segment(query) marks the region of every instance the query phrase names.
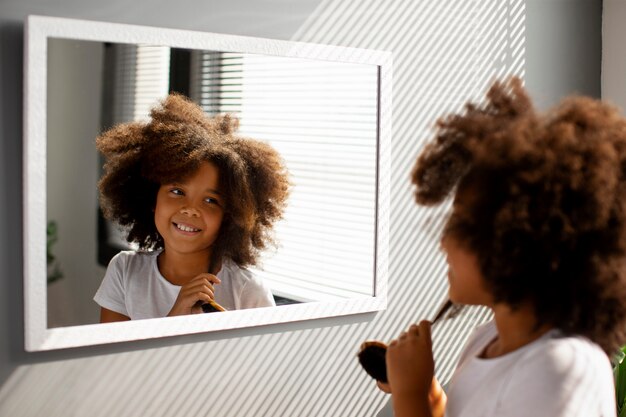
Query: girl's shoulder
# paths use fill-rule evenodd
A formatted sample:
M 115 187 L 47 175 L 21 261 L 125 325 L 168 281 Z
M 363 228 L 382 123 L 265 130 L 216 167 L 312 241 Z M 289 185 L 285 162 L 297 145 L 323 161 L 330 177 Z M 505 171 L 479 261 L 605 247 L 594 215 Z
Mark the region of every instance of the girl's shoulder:
M 503 385 L 507 404 L 500 407 L 520 408 L 536 401 L 538 409 L 551 411 L 544 415 L 564 416 L 586 416 L 613 415 L 615 409 L 613 375 L 609 359 L 602 349 L 590 340 L 580 336 L 565 336 L 555 331 L 547 337 L 532 345 L 512 368 Z
M 535 364 L 538 369 L 545 369 L 556 375 L 567 373 L 568 374 L 575 374 L 579 377 L 586 375 L 592 376 L 598 373 L 588 373 L 588 369 L 603 370 L 607 372 L 612 372 L 609 358 L 601 348 L 597 344 L 586 338 L 581 336 L 566 336 L 557 331 L 553 331 L 543 344 L 538 345 L 527 357 L 527 361 Z
M 125 250 L 118 253 L 112 258 L 109 264 L 109 268 L 113 267 L 121 269 L 129 269 L 127 268 L 135 269 L 145 267 L 154 263 L 160 251 L 143 251 Z
M 613 392 L 613 374 L 609 358 L 599 346 L 585 337 L 574 335 L 564 335 L 558 330 L 552 330 L 520 351 L 520 355 L 516 358 L 515 365 L 511 368 L 512 376 L 508 388 L 509 392 L 520 392 L 520 390 L 537 390 L 544 393 L 549 393 L 554 397 L 566 393 L 570 395 L 579 395 L 583 398 L 588 398 L 589 393 L 593 391 L 593 398 L 604 398 L 605 394 Z M 581 393 L 580 388 L 588 392 Z M 533 385 L 532 389 L 528 385 Z
M 221 285 L 230 289 L 234 295 L 236 308 L 241 309 L 265 307 L 271 307 L 276 305 L 270 287 L 262 278 L 251 270 L 240 266 L 230 259 L 225 259 L 222 264 L 222 269 L 217 275 L 222 281 Z
M 225 258 L 222 262 L 222 268 L 219 274 L 222 275 L 227 275 L 229 278 L 243 281 L 247 281 L 254 280 L 258 279 L 254 273 L 248 269 L 244 267 L 237 265 L 234 261 L 229 258 Z
M 266 289 L 266 285 L 262 279 L 262 278 L 249 269 L 240 266 L 230 259 L 225 258 L 222 264 L 222 270 L 218 273 L 218 277 L 229 280 L 234 285 L 242 287 L 253 288 Z
M 512 357 L 517 361 L 525 363 L 525 366 L 533 366 L 537 369 L 543 369 L 547 371 L 566 372 L 570 373 L 585 370 L 587 365 L 594 366 L 598 369 L 605 368 L 610 369 L 610 360 L 599 345 L 584 337 L 576 335 L 564 335 L 558 328 L 549 331 L 538 339 L 501 358 Z M 481 353 L 487 345 L 497 337 L 497 329 L 493 320 L 476 327 L 469 339 L 467 345 L 467 350 L 474 355 Z
M 147 259 L 155 257 L 162 251 L 160 250 L 153 250 L 149 251 L 141 250 L 124 250 L 117 253 L 112 259 L 116 259 L 116 258 L 125 260 L 132 259 Z

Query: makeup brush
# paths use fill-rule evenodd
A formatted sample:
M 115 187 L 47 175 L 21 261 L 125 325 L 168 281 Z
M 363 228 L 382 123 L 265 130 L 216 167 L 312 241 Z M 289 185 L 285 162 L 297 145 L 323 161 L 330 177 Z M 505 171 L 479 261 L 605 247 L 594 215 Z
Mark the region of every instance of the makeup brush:
M 226 309 L 213 300 L 211 300 L 211 301 L 201 305 L 202 309 L 204 313 L 221 312 L 226 311 Z
M 387 346 L 384 342 L 376 341 L 366 341 L 361 344 L 358 356 L 359 362 L 366 372 L 373 378 L 384 383 L 388 383 L 385 358 Z M 439 309 L 431 323 L 432 327 L 443 318 L 450 318 L 456 315 L 460 310 L 462 306 L 453 304 L 448 298 Z
M 219 304 L 214 300 L 210 300 L 210 301 L 201 305 L 202 311 L 205 313 L 222 312 L 227 310 Z M 217 275 L 221 267 L 220 263 L 216 263 L 213 259 L 212 261 L 211 259 L 209 267 L 209 273 L 213 275 Z

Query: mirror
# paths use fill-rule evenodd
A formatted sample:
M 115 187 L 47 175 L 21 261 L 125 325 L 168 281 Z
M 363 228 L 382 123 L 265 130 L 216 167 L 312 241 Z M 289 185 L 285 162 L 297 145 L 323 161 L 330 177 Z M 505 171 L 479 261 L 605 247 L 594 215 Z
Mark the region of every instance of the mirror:
M 26 27 L 26 95 L 24 161 L 25 197 L 24 212 L 26 350 L 42 350 L 227 329 L 372 311 L 386 308 L 388 181 L 388 141 L 390 118 L 390 54 L 385 52 L 205 33 L 31 16 Z M 263 253 L 261 265 L 253 270 L 270 288 L 278 307 L 115 323 L 98 324 L 99 306 L 92 300 L 112 255 L 129 247 L 117 225 L 103 219 L 98 204 L 97 184 L 103 163 L 94 146 L 96 135 L 118 123 L 147 119 L 149 109 L 174 90 L 196 101 L 208 114 L 233 113 L 240 119 L 239 134 L 269 143 L 283 156 L 293 184 L 284 218 L 275 226 L 276 248 Z

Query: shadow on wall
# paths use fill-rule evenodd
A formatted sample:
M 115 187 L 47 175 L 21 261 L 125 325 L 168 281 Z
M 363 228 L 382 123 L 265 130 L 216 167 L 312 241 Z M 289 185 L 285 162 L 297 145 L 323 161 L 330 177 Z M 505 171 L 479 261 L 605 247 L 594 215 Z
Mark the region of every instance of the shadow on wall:
M 22 123 L 22 96 L 23 22 L 9 21 L 0 24 L 0 61 L 5 63 L 0 70 L 0 144 L 0 210 L 0 234 L 3 238 L 0 253 L 0 333 L 0 337 L 4 342 L 0 344 L 0 383 L 4 382 L 15 368 L 13 361 L 23 353 L 24 340 L 23 301 L 22 235 Z
M 415 232 L 433 212 L 414 206 L 408 177 L 422 139 L 428 137 L 436 117 L 459 108 L 467 99 L 480 97 L 493 79 L 508 74 L 526 75 L 526 48 L 543 51 L 555 39 L 536 39 L 529 46 L 526 34 L 529 16 L 528 1 L 514 0 L 368 1 L 329 0 L 315 3 L 320 5 L 298 29 L 291 40 L 386 50 L 394 53 L 394 125 L 392 154 L 390 291 L 388 311 L 380 314 L 312 322 L 311 327 L 277 326 L 228 332 L 228 338 L 216 339 L 224 335 L 189 337 L 183 345 L 180 338 L 29 355 L 23 354 L 23 333 L 22 312 L 21 267 L 21 204 L 0 204 L 0 235 L 13 237 L 0 250 L 3 316 L 0 339 L 9 340 L 0 346 L 1 364 L 0 415 L 77 415 L 156 416 L 206 414 L 217 409 L 224 416 L 336 416 L 375 415 L 387 399 L 359 367 L 355 357 L 357 347 L 366 338 L 390 340 L 416 318 L 432 316 L 446 292 L 445 267 L 434 234 Z M 0 33 L 0 60 L 18 64 L 1 67 L 2 97 L 0 156 L 0 189 L 2 201 L 14 201 L 21 192 L 21 128 L 21 30 L 5 26 Z M 487 319 L 484 311 L 472 311 L 441 328 L 436 342 L 437 373 L 443 381 L 448 380 L 461 347 L 472 326 Z M 200 1 L 197 10 L 181 13 L 188 18 L 221 20 L 219 24 L 203 23 L 201 29 L 217 31 L 233 23 L 233 31 L 242 30 L 222 14 L 203 13 Z M 235 1 L 230 16 L 237 16 L 236 7 L 246 6 L 248 15 L 256 10 L 266 28 L 274 15 L 254 9 L 254 1 Z M 118 0 L 104 4 L 97 3 L 100 15 L 108 13 L 118 17 L 125 6 Z M 577 5 L 585 2 L 554 2 L 585 18 L 589 10 Z M 268 36 L 259 25 L 246 27 L 248 35 Z M 538 68 L 532 77 L 559 76 Z M 587 63 L 567 59 L 561 64 L 576 67 Z M 130 23 L 151 24 L 142 15 Z M 578 88 L 577 81 L 564 81 L 572 91 Z M 25 0 L 23 9 L 33 8 Z M 590 35 L 585 27 L 580 36 Z M 22 366 L 5 382 L 18 365 Z

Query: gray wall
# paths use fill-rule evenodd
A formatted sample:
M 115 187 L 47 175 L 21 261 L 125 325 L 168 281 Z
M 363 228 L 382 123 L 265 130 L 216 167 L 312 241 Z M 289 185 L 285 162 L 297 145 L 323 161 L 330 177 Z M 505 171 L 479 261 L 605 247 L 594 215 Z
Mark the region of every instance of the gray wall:
M 145 2 L 79 0 L 50 2 L 45 0 L 1 0 L 0 9 L 0 416 L 139 416 L 201 415 L 246 416 L 373 416 L 386 399 L 356 365 L 355 353 L 360 341 L 369 338 L 390 339 L 417 317 L 430 317 L 445 294 L 445 267 L 437 249 L 437 226 L 438 212 L 415 208 L 407 178 L 415 156 L 438 115 L 457 108 L 469 97 L 479 97 L 492 78 L 512 72 L 524 75 L 528 87 L 542 108 L 554 103 L 564 94 L 578 92 L 596 96 L 600 95 L 601 3 L 597 0 L 321 0 L 152 1 L 149 11 Z M 28 13 L 296 40 L 388 50 L 394 53 L 394 115 L 392 166 L 389 307 L 385 312 L 157 340 L 39 353 L 23 352 L 22 249 L 22 77 L 23 19 Z M 444 381 L 448 379 L 458 352 L 470 329 L 486 317 L 481 310 L 472 310 L 434 331 L 437 373 Z
M 602 0 L 532 0 L 527 2 L 526 58 L 527 66 L 527 87 L 531 92 L 538 108 L 543 109 L 556 103 L 562 96 L 574 93 L 600 97 L 600 74 L 602 55 Z
M 624 53 L 624 43 L 626 40 L 626 8 L 626 2 L 619 0 L 605 0 L 603 11 L 603 33 L 602 56 L 602 95 L 603 99 L 608 100 L 619 106 L 622 110 L 622 114 L 626 114 L 626 81 L 624 75 L 626 72 L 626 53 Z
M 98 264 L 96 234 L 98 199 L 96 184 L 98 180 L 98 155 L 93 143 L 100 131 L 101 121 L 102 73 L 104 48 L 101 43 L 63 40 L 50 40 L 48 46 L 48 76 L 51 81 L 47 86 L 48 117 L 47 122 L 47 219 L 57 222 L 58 241 L 53 245 L 53 254 L 63 278 L 48 285 L 48 328 L 99 322 L 99 310 L 92 299 L 106 270 Z

